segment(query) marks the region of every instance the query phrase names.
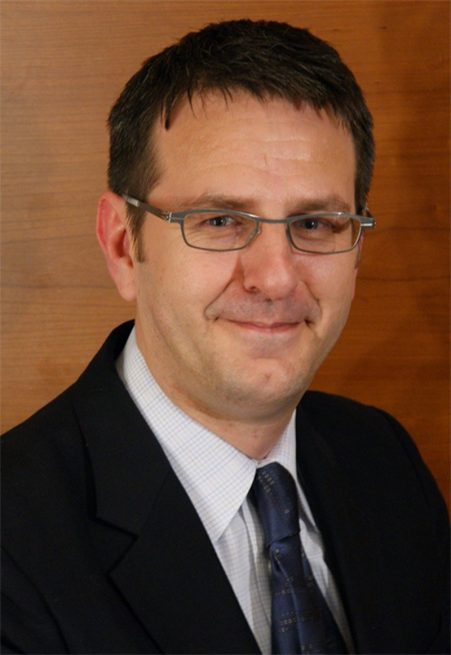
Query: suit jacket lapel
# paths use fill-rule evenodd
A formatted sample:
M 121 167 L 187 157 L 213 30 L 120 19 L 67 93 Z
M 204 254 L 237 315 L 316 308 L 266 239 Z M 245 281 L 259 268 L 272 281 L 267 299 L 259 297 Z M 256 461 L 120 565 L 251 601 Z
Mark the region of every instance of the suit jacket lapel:
M 139 620 L 164 653 L 258 653 L 259 649 L 199 517 L 171 468 L 161 448 L 123 386 L 114 369 L 114 360 L 123 345 L 123 335 L 119 340 L 110 339 L 79 381 L 75 407 L 88 449 L 93 479 L 97 520 L 130 534 L 132 545 L 109 559 L 115 562 L 109 575 Z
M 315 430 L 304 413 L 299 410 L 297 419 L 298 459 L 299 474 L 308 500 L 324 542 L 326 561 L 335 578 L 348 620 L 357 653 L 386 652 L 387 645 L 396 643 L 399 633 L 396 618 L 396 609 L 388 584 L 379 535 L 382 527 L 373 525 L 366 516 L 337 461 L 325 438 Z
M 163 484 L 139 539 L 111 574 L 113 579 L 164 652 L 175 653 L 255 653 L 259 651 L 227 579 L 197 515 L 193 510 L 191 503 L 173 474 L 169 474 Z

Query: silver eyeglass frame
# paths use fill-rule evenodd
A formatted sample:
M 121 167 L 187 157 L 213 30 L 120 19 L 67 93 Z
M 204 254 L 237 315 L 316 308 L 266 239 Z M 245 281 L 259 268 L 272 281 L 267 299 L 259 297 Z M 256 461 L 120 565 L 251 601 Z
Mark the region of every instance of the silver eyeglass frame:
M 242 250 L 248 246 L 261 232 L 260 224 L 286 224 L 286 233 L 289 242 L 296 251 L 319 255 L 331 255 L 349 252 L 356 248 L 361 238 L 364 229 L 375 229 L 376 223 L 375 218 L 365 208 L 366 216 L 344 212 L 316 212 L 293 216 L 283 219 L 273 219 L 260 217 L 246 212 L 230 209 L 206 208 L 175 211 L 165 211 L 127 194 L 120 194 L 126 203 L 137 208 L 141 208 L 148 213 L 152 214 L 168 223 L 179 223 L 183 239 L 187 246 L 195 249 L 214 252 L 229 252 Z M 186 215 L 193 214 L 208 214 L 215 213 L 246 218 L 254 222 L 255 228 L 244 245 L 227 250 L 195 246 L 187 241 L 184 229 L 184 222 Z M 360 224 L 360 229 L 354 244 L 349 249 L 326 252 L 298 248 L 292 238 L 289 225 L 300 219 L 317 218 L 324 215 L 340 218 L 357 219 Z

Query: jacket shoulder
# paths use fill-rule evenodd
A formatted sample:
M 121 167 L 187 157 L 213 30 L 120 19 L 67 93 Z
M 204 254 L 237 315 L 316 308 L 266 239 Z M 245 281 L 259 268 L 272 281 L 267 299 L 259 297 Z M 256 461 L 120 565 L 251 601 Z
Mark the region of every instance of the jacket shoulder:
M 329 422 L 333 422 L 334 424 L 349 423 L 380 419 L 382 415 L 387 416 L 382 410 L 347 397 L 314 390 L 305 393 L 300 403 L 299 408 L 310 416 L 316 420 L 321 422 L 325 425 Z
M 9 501 L 13 499 L 15 504 L 23 502 L 23 498 L 28 495 L 32 506 L 41 504 L 46 493 L 49 500 L 59 494 L 69 500 L 69 496 L 76 503 L 80 502 L 80 492 L 75 490 L 86 489 L 84 478 L 86 474 L 86 445 L 77 405 L 82 400 L 93 398 L 100 390 L 104 390 L 110 404 L 114 406 L 116 399 L 126 395 L 115 369 L 115 359 L 122 350 L 132 325 L 124 324 L 112 332 L 79 379 L 57 397 L 26 420 L 4 434 L 0 440 L 2 456 L 2 471 L 3 511 L 12 506 Z M 94 408 L 90 415 L 92 422 L 96 420 Z M 72 497 L 69 490 L 75 491 Z
M 44 467 L 44 461 L 54 460 L 59 457 L 63 457 L 69 461 L 73 458 L 73 450 L 79 437 L 79 431 L 71 400 L 74 387 L 70 387 L 60 395 L 23 422 L 5 433 L 0 440 L 0 444 L 2 455 L 2 484 L 3 488 L 13 481 L 25 483 L 27 477 L 34 469 L 38 473 L 39 469 L 51 468 L 51 464 Z M 61 465 L 61 461 L 52 463 Z
M 435 480 L 426 465 L 413 439 L 399 422 L 393 416 L 381 409 L 348 398 L 317 391 L 310 391 L 305 394 L 298 408 L 297 417 L 297 428 L 299 445 L 302 451 L 303 432 L 318 434 L 328 450 L 347 473 L 348 477 L 361 483 L 361 489 L 366 489 L 377 482 L 377 487 L 384 490 L 379 492 L 378 499 L 405 484 L 407 489 L 407 480 L 415 489 L 420 490 L 427 507 L 435 512 L 438 508 L 441 520 L 447 516 L 446 507 Z
M 79 432 L 76 415 L 73 404 L 76 399 L 83 395 L 87 395 L 100 388 L 110 385 L 113 380 L 117 383 L 119 379 L 115 370 L 115 361 L 124 346 L 133 323 L 126 323 L 116 328 L 108 337 L 79 379 L 59 395 L 23 422 L 6 432 L 0 440 L 0 444 L 5 455 L 13 455 L 16 451 L 22 454 L 24 446 L 33 450 L 54 442 L 55 437 L 59 440 L 66 436 Z
M 386 448 L 395 442 L 400 443 L 407 448 L 415 447 L 412 440 L 401 424 L 392 416 L 383 410 L 349 398 L 317 391 L 309 391 L 303 397 L 298 408 L 298 425 L 306 421 L 322 434 L 332 448 L 341 448 L 364 446 L 365 451 L 370 446 Z

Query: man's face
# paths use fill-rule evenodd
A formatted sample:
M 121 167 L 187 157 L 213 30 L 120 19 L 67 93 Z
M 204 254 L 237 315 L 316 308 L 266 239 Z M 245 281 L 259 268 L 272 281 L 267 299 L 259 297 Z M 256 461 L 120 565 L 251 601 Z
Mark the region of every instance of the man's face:
M 137 304 L 137 342 L 150 368 L 163 390 L 188 413 L 233 420 L 262 420 L 292 410 L 344 327 L 354 293 L 357 251 L 335 255 L 312 255 L 294 251 L 287 240 L 284 225 L 263 224 L 261 233 L 245 250 L 232 252 L 207 252 L 188 247 L 183 241 L 179 225 L 170 225 L 148 214 L 142 229 L 143 262 L 134 262 L 134 282 Z M 158 125 L 153 136 L 162 176 L 146 200 L 155 206 L 172 211 L 196 207 L 237 208 L 268 218 L 281 218 L 317 209 L 354 211 L 355 154 L 350 134 L 325 112 L 319 113 L 308 107 L 299 109 L 280 99 L 262 102 L 239 92 L 227 104 L 220 93 L 194 100 L 192 109 L 186 102 L 177 107 L 169 131 Z

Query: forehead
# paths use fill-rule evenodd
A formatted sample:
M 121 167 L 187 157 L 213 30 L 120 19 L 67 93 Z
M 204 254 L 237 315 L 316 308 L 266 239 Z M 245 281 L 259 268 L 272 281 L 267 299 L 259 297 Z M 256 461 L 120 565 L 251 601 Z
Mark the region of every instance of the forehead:
M 350 194 L 354 193 L 355 159 L 353 143 L 350 134 L 335 118 L 325 111 L 318 111 L 308 106 L 297 107 L 282 99 L 259 100 L 243 92 L 236 92 L 230 100 L 219 93 L 212 93 L 204 97 L 194 96 L 192 103 L 181 101 L 174 112 L 169 130 L 159 123 L 154 130 L 153 143 L 161 176 L 153 192 L 164 195 L 170 190 L 175 202 L 178 196 L 185 200 L 188 192 L 194 197 L 198 194 L 235 194 L 248 197 L 254 193 L 269 196 L 298 188 L 300 194 L 316 193 L 321 184 L 334 186 L 326 192 Z

